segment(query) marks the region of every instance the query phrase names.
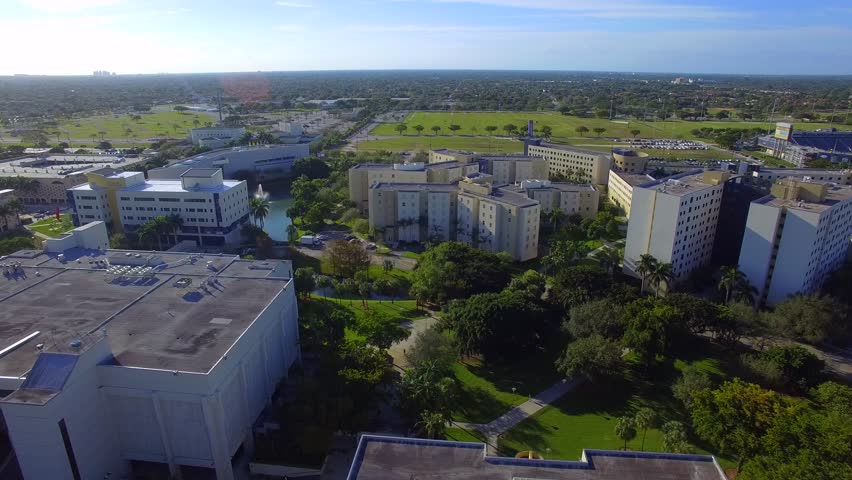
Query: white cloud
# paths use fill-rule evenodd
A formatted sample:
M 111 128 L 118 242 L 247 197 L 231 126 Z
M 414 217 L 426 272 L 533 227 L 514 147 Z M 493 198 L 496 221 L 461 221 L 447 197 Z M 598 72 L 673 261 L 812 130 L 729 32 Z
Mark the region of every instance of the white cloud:
M 81 10 L 111 6 L 118 4 L 122 0 L 22 0 L 23 3 L 31 8 L 51 13 L 62 12 L 69 12 Z
M 625 0 L 603 1 L 575 0 L 430 0 L 437 3 L 472 3 L 485 5 L 531 9 L 561 11 L 576 16 L 610 19 L 639 18 L 657 18 L 707 20 L 740 17 L 745 15 L 741 12 L 736 12 L 711 6 L 653 3 L 643 0 Z
M 311 3 L 298 1 L 280 0 L 275 2 L 275 5 L 283 7 L 296 8 L 315 8 L 315 5 Z
M 281 24 L 283 25 L 279 25 L 278 29 L 279 31 L 288 32 L 300 32 L 304 31 L 304 26 L 299 24 Z

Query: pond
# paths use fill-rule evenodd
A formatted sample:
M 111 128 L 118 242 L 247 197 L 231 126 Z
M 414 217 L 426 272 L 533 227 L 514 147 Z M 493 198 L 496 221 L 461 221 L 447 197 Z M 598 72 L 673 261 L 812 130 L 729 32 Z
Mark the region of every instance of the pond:
M 287 227 L 292 223 L 286 212 L 293 202 L 289 189 L 289 183 L 276 183 L 267 184 L 263 186 L 264 191 L 269 194 L 270 206 L 269 213 L 264 221 L 264 229 L 269 235 L 272 240 L 279 241 L 287 241 Z

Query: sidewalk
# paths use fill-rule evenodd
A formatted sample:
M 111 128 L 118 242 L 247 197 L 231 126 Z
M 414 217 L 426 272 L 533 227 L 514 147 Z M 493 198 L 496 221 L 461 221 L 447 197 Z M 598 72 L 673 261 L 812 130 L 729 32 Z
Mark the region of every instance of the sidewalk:
M 531 416 L 572 390 L 580 383 L 581 379 L 563 380 L 556 383 L 520 405 L 513 408 L 503 415 L 486 424 L 478 424 L 459 422 L 454 422 L 454 425 L 464 429 L 479 431 L 487 437 L 487 454 L 496 455 L 499 436 L 509 430 L 522 421 Z

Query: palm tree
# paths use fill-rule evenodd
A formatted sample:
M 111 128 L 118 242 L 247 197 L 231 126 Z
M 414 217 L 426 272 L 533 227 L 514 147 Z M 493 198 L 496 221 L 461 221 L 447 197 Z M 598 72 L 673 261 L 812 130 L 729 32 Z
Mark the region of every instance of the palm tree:
M 156 232 L 156 236 L 158 245 L 158 250 L 163 250 L 162 241 L 162 236 L 171 233 L 171 225 L 168 217 L 164 216 L 157 216 L 153 220 L 149 221 L 153 224 L 154 231 Z
M 265 217 L 268 216 L 270 208 L 270 203 L 268 199 L 259 197 L 253 197 L 250 198 L 250 212 L 254 219 L 256 225 L 263 229 Z
M 663 284 L 664 284 L 668 287 L 674 278 L 673 268 L 671 263 L 658 262 L 650 275 L 653 283 L 657 284 L 655 294 L 658 297 Z
M 447 419 L 444 414 L 436 412 L 424 411 L 421 415 L 421 420 L 416 424 L 426 432 L 427 437 L 431 439 L 442 438 L 444 437 L 444 433 L 447 425 Z
M 184 223 L 183 219 L 180 215 L 176 214 L 172 214 L 167 217 L 167 221 L 172 233 L 174 237 L 175 246 L 178 242 L 178 234 L 182 227 Z
M 416 131 L 417 131 L 418 136 L 421 135 L 422 131 L 426 128 L 422 125 L 418 124 L 412 127 Z
M 646 283 L 647 276 L 656 269 L 656 266 L 658 262 L 652 255 L 648 254 L 641 254 L 636 270 L 636 272 L 640 275 L 642 282 L 641 281 L 640 293 L 644 294 L 644 290 Z
M 626 451 L 628 442 L 636 437 L 637 432 L 636 432 L 634 419 L 630 417 L 624 416 L 617 419 L 615 426 L 615 432 L 618 437 L 624 441 L 624 450 Z
M 144 244 L 149 250 L 151 247 L 151 242 L 153 238 L 158 236 L 155 225 L 150 221 L 141 225 L 136 232 L 140 243 Z
M 0 232 L 5 231 L 8 226 L 8 222 L 7 217 L 11 216 L 12 212 L 11 208 L 6 204 L 0 204 L 0 221 L 2 221 L 2 228 L 0 228 Z
M 575 128 L 575 132 L 580 134 L 581 137 L 585 135 L 584 134 L 588 132 L 589 130 L 586 126 L 582 126 L 582 125 Z
M 657 415 L 655 411 L 647 407 L 643 407 L 637 411 L 634 418 L 634 422 L 637 428 L 643 430 L 643 435 L 640 450 L 644 451 L 644 443 L 648 429 L 656 427 L 657 421 Z
M 741 298 L 749 299 L 753 300 L 753 292 L 756 293 L 756 289 L 750 284 L 746 275 L 735 266 L 726 266 L 721 268 L 721 277 L 718 286 L 719 290 L 725 290 L 725 303 L 729 303 L 731 299 L 732 293 Z
M 622 254 L 618 249 L 610 247 L 606 247 L 599 252 L 597 256 L 602 268 L 609 271 L 613 275 L 620 265 L 622 258 Z

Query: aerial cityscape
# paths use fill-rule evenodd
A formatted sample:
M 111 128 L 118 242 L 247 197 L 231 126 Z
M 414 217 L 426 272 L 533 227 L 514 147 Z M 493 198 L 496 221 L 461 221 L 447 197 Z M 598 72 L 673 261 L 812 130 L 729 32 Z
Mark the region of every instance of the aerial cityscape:
M 434 480 L 438 479 L 511 480 L 852 480 L 852 49 L 852 9 L 844 2 L 801 3 L 529 0 L 249 0 L 242 2 L 99 0 L 14 0 L 0 6 L 0 39 L 7 48 L 0 77 L 0 480 Z

